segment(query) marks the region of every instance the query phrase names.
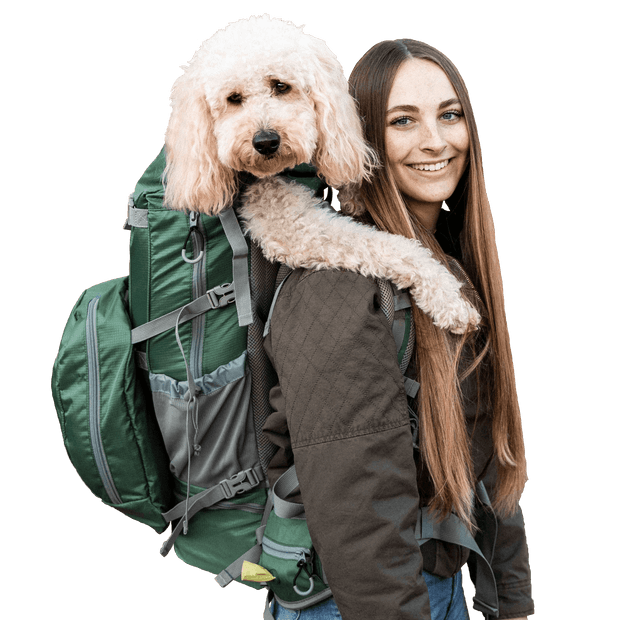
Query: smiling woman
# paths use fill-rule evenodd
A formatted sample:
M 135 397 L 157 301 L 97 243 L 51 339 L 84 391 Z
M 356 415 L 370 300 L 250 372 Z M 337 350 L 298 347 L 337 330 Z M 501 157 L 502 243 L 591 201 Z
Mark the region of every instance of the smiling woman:
M 369 226 L 393 235 L 385 246 L 397 247 L 398 236 L 418 239 L 439 262 L 448 267 L 463 285 L 459 292 L 473 303 L 484 319 L 477 330 L 457 336 L 442 329 L 413 303 L 409 317 L 398 319 L 412 326 L 411 361 L 399 367 L 387 322 L 377 305 L 381 294 L 378 282 L 343 271 L 294 272 L 282 287 L 265 344 L 281 385 L 272 391 L 273 412 L 264 429 L 281 448 L 271 464 L 295 464 L 311 538 L 328 576 L 333 599 L 292 613 L 277 601 L 272 612 L 276 620 L 317 620 L 393 618 L 424 620 L 467 620 L 461 570 L 467 562 L 476 587 L 474 608 L 489 617 L 522 620 L 533 612 L 528 551 L 519 499 L 526 480 L 525 454 L 492 217 L 485 188 L 477 129 L 465 84 L 451 61 L 429 45 L 410 40 L 379 42 L 354 67 L 349 83 L 365 126 L 365 137 L 381 160 L 373 178 L 338 193 L 342 211 Z M 434 522 L 438 528 L 417 538 L 411 535 Z

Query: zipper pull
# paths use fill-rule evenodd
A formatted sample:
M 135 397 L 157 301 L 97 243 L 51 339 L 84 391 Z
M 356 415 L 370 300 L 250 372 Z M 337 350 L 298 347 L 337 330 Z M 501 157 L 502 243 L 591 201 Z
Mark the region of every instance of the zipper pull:
M 302 554 L 297 564 L 299 569 L 293 580 L 293 588 L 296 593 L 300 596 L 306 596 L 310 594 L 314 589 L 314 580 L 313 575 L 312 564 L 310 564 L 310 568 L 308 568 L 309 563 L 312 559 L 306 557 L 306 554 Z M 309 587 L 307 591 L 303 591 L 298 588 L 296 584 L 298 578 L 303 570 L 305 571 L 309 579 Z
M 204 254 L 205 243 L 204 238 L 198 227 L 198 223 L 200 215 L 198 212 L 192 211 L 189 214 L 189 231 L 182 250 L 181 254 L 184 261 L 189 264 L 194 264 L 199 262 L 203 258 Z M 187 243 L 193 238 L 193 244 L 194 256 L 198 252 L 198 256 L 193 259 L 189 259 L 186 254 Z M 196 251 L 198 247 L 200 251 Z

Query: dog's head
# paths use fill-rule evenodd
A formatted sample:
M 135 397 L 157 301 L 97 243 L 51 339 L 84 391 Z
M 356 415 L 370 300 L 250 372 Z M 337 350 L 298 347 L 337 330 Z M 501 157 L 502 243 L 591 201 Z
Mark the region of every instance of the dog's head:
M 291 23 L 263 16 L 239 21 L 218 32 L 203 44 L 174 86 L 172 93 L 172 112 L 166 136 L 166 204 L 173 208 L 215 214 L 230 205 L 237 189 L 237 172 L 246 171 L 258 177 L 270 176 L 304 162 L 312 163 L 328 184 L 338 188 L 357 182 L 370 175 L 374 160 L 372 152 L 363 139 L 360 121 L 341 66 L 323 41 L 307 35 Z

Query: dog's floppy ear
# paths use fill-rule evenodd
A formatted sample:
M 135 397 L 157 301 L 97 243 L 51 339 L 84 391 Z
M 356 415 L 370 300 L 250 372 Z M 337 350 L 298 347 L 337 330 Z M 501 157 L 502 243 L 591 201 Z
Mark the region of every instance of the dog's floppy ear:
M 231 204 L 236 191 L 236 176 L 234 172 L 221 164 L 217 152 L 217 144 L 213 129 L 213 121 L 203 87 L 199 80 L 193 77 L 190 67 L 174 84 L 171 97 L 172 111 L 166 134 L 165 198 L 164 202 L 167 207 L 182 210 L 200 211 L 213 216 Z
M 374 152 L 364 139 L 361 124 L 355 103 L 348 91 L 348 85 L 341 67 L 336 58 L 323 41 L 310 36 L 311 44 L 318 60 L 316 80 L 311 89 L 315 107 L 319 137 L 313 162 L 318 171 L 328 184 L 338 188 L 370 178 L 377 161 Z

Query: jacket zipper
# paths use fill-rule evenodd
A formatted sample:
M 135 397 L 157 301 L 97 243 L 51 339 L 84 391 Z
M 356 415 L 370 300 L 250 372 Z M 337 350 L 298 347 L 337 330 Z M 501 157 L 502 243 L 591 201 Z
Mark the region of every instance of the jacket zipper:
M 88 365 L 89 403 L 89 421 L 92 450 L 98 472 L 111 503 L 116 504 L 121 504 L 122 500 L 115 486 L 107 461 L 101 436 L 100 419 L 100 407 L 101 403 L 100 386 L 100 372 L 98 350 L 98 344 L 96 324 L 96 318 L 99 296 L 92 299 L 88 304 L 86 322 L 86 338 Z

